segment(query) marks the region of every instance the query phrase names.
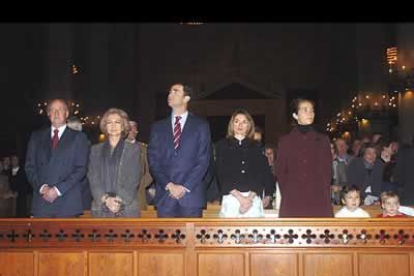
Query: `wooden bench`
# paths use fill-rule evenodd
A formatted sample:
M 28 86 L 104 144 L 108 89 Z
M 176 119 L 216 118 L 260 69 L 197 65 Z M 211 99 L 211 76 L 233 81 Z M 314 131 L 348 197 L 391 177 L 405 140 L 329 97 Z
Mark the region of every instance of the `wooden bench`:
M 207 209 L 203 210 L 203 218 L 218 218 L 221 206 L 222 205 L 218 205 L 208 204 Z M 361 206 L 362 210 L 363 209 L 369 213 L 372 218 L 376 217 L 380 214 L 382 213 L 381 207 L 379 206 Z M 154 207 L 155 206 L 149 206 L 148 209 L 149 210 L 141 211 L 141 217 L 144 218 L 157 218 L 156 211 Z M 278 210 L 268 209 L 270 210 L 265 210 L 265 217 L 268 218 L 277 218 L 278 216 L 279 210 Z M 341 210 L 342 206 L 341 206 L 333 206 L 333 210 L 335 214 L 340 208 Z

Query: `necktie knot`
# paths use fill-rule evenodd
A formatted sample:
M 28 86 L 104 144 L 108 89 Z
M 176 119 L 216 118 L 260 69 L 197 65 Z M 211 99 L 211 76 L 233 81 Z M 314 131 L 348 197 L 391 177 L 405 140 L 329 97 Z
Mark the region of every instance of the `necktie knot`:
M 176 116 L 175 119 L 176 119 L 175 124 L 179 123 L 179 122 L 181 118 L 181 116 Z

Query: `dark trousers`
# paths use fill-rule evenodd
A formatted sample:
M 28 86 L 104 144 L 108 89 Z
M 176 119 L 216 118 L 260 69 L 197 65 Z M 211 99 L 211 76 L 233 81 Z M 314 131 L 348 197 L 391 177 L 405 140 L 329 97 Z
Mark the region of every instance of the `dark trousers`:
M 202 217 L 202 213 L 203 209 L 202 207 L 184 207 L 179 204 L 178 200 L 172 198 L 168 198 L 166 199 L 165 199 L 162 205 L 157 206 L 157 216 L 160 218 L 181 218 L 190 217 L 188 218 L 194 217 L 192 218 Z

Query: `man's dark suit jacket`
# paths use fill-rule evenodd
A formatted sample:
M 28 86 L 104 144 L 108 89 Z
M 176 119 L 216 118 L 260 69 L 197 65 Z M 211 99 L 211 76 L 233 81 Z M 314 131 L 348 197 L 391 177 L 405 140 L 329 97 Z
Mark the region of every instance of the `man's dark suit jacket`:
M 172 121 L 171 116 L 155 123 L 152 127 L 148 147 L 148 157 L 150 172 L 156 183 L 156 194 L 154 200 L 155 205 L 159 208 L 163 208 L 167 200 L 170 200 L 169 196 L 169 192 L 165 190 L 166 185 L 170 182 L 177 184 L 181 184 L 191 191 L 186 193 L 183 197 L 179 199 L 179 204 L 184 207 L 201 208 L 206 205 L 206 186 L 203 180 L 209 165 L 211 152 L 210 148 L 211 144 L 210 131 L 208 122 L 199 117 L 189 113 L 180 138 L 180 146 L 175 151 L 174 147 Z
M 89 154 L 87 136 L 83 133 L 66 127 L 59 141 L 56 149 L 52 149 L 51 132 L 51 128 L 44 129 L 34 132 L 30 139 L 26 159 L 25 169 L 28 181 L 33 187 L 33 215 L 36 217 L 69 217 L 81 214 L 83 210 L 81 190 L 82 190 L 82 182 L 86 174 Z M 52 203 L 45 201 L 39 191 L 43 184 L 47 184 L 50 186 L 56 186 L 62 195 L 60 196 Z

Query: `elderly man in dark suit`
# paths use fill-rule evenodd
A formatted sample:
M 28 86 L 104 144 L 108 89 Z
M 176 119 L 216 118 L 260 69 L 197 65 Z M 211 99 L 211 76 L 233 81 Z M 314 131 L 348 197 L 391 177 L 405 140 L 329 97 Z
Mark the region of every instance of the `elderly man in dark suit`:
M 150 171 L 156 182 L 156 193 L 154 201 L 157 208 L 158 217 L 201 217 L 203 208 L 206 204 L 206 186 L 203 181 L 210 162 L 211 146 L 210 130 L 207 121 L 199 117 L 188 112 L 187 107 L 191 97 L 192 90 L 187 84 L 177 83 L 171 87 L 168 97 L 168 103 L 172 110 L 172 114 L 167 118 L 157 122 L 152 126 L 148 148 L 148 155 Z
M 32 135 L 29 142 L 26 160 L 25 169 L 27 177 L 33 188 L 33 217 L 75 217 L 81 214 L 83 210 L 81 190 L 82 190 L 82 181 L 86 175 L 89 151 L 88 148 L 88 142 L 85 134 L 81 132 L 73 130 L 67 127 L 66 120 L 69 115 L 69 109 L 67 103 L 63 100 L 57 99 L 51 101 L 48 106 L 48 116 L 51 122 L 51 127 L 36 131 Z

